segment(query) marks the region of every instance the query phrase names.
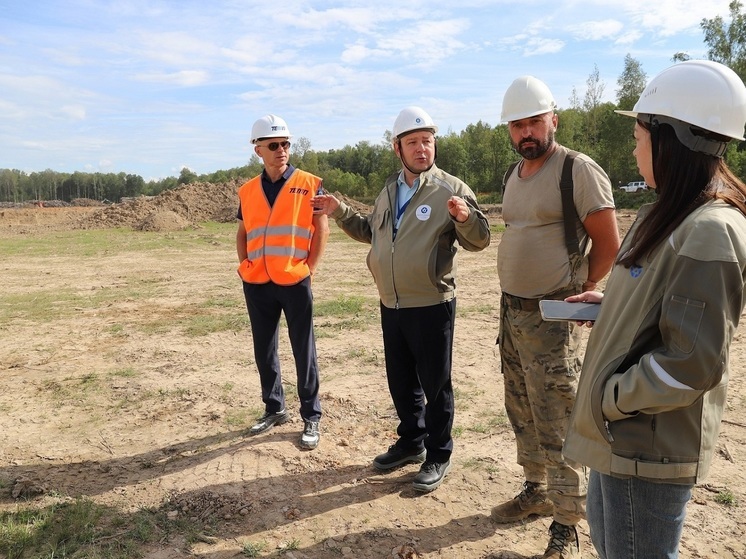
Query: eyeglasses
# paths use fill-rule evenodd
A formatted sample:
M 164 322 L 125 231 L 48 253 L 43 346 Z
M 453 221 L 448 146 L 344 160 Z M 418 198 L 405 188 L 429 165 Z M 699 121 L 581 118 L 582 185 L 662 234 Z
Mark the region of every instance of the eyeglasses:
M 267 144 L 266 144 L 262 147 L 267 147 L 270 151 L 274 152 L 275 151 L 280 147 L 284 149 L 288 149 L 290 147 L 291 143 L 290 141 L 284 140 L 286 141 L 278 142 L 271 142 Z

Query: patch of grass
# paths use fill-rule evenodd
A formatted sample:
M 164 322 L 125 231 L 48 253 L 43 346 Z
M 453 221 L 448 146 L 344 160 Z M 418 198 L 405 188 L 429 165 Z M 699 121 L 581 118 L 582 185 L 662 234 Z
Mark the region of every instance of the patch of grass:
M 150 542 L 156 530 L 156 520 L 150 512 L 142 511 L 126 517 L 109 508 L 84 498 L 73 500 L 38 509 L 24 507 L 19 510 L 0 514 L 0 554 L 8 559 L 20 559 L 24 557 L 54 558 L 63 557 L 77 558 L 102 557 L 114 559 L 127 559 L 142 556 L 137 548 L 140 544 Z
M 343 295 L 335 299 L 326 301 L 314 302 L 314 316 L 319 317 L 332 316 L 334 317 L 356 315 L 362 312 L 368 302 L 365 298 L 357 296 L 345 296 Z
M 264 540 L 259 542 L 247 542 L 243 545 L 241 553 L 245 556 L 251 558 L 255 558 L 260 557 L 261 552 L 267 548 L 267 544 Z
M 185 319 L 182 326 L 185 334 L 192 337 L 199 337 L 211 334 L 225 331 L 240 332 L 246 330 L 246 316 L 244 313 L 240 314 L 221 314 L 211 313 L 192 316 Z
M 108 329 L 109 334 L 115 337 L 125 337 L 129 334 L 126 333 L 124 325 L 120 324 L 113 324 Z
M 731 490 L 727 489 L 719 491 L 715 497 L 715 501 L 720 504 L 729 507 L 734 507 L 738 505 L 738 502 L 736 497 Z
M 235 224 L 227 224 L 208 222 L 200 224 L 199 232 L 192 229 L 175 232 L 147 232 L 139 231 L 135 235 L 130 227 L 84 230 L 54 231 L 48 236 L 38 235 L 0 239 L 0 253 L 10 256 L 21 255 L 25 257 L 106 258 L 113 253 L 162 251 L 170 253 L 194 247 L 201 247 L 207 244 L 221 248 L 215 250 L 235 250 L 234 238 Z
M 484 468 L 487 473 L 493 475 L 497 474 L 501 474 L 504 471 L 502 467 L 494 463 L 489 463 Z
M 44 380 L 39 387 L 38 390 L 47 394 L 55 400 L 66 400 L 66 403 L 75 405 L 83 401 L 85 397 L 102 389 L 102 385 L 97 373 L 87 373 L 79 377 L 70 377 L 59 380 Z
M 80 380 L 80 384 L 83 388 L 87 388 L 94 387 L 98 382 L 98 375 L 95 373 L 90 373 L 83 375 Z
M 489 428 L 486 426 L 481 424 L 477 424 L 467 428 L 468 431 L 471 431 L 476 433 L 485 434 L 489 432 Z
M 474 314 L 482 315 L 483 314 L 491 314 L 497 311 L 498 305 L 494 304 L 484 303 L 468 306 L 461 306 L 457 308 L 457 316 L 462 317 Z
M 508 419 L 504 412 L 495 415 L 489 414 L 482 414 L 487 416 L 485 422 L 480 422 L 466 428 L 467 431 L 483 434 L 487 434 L 498 428 L 501 428 L 508 425 Z
M 318 338 L 334 337 L 338 334 L 348 332 L 352 330 L 363 330 L 380 319 L 377 309 L 378 302 L 374 299 L 356 296 L 347 296 L 343 295 L 335 299 L 323 301 L 314 301 L 314 317 L 324 319 L 316 323 L 315 328 Z
M 509 425 L 509 422 L 506 414 L 503 410 L 503 412 L 499 413 L 493 417 L 489 421 L 489 427 L 503 427 Z
M 187 388 L 182 387 L 178 387 L 174 389 L 164 389 L 162 388 L 158 390 L 158 395 L 161 400 L 171 399 L 180 400 L 189 400 L 191 395 L 191 391 Z
M 127 368 L 117 369 L 110 372 L 108 376 L 113 377 L 132 378 L 139 375 L 138 371 L 131 367 L 125 367 Z
M 370 362 L 371 358 L 369 354 L 368 349 L 364 347 L 352 347 L 345 352 L 345 358 L 350 360 L 354 359 L 359 360 Z M 372 359 L 374 362 L 378 359 L 373 355 Z
M 296 550 L 300 548 L 300 540 L 296 538 L 289 541 L 283 542 L 279 545 L 278 544 L 278 548 L 282 551 L 289 551 Z
M 202 307 L 207 308 L 215 308 L 234 309 L 238 307 L 245 313 L 245 308 L 243 299 L 239 300 L 229 297 L 210 297 L 201 304 Z
M 241 428 L 247 425 L 250 420 L 254 418 L 254 415 L 249 415 L 249 412 L 245 409 L 242 408 L 238 409 L 232 410 L 226 413 L 224 421 L 227 426 L 235 428 Z
M 135 278 L 129 280 L 126 286 L 105 287 L 94 289 L 83 290 L 74 288 L 42 290 L 33 291 L 29 293 L 0 293 L 0 322 L 22 319 L 22 320 L 45 323 L 70 317 L 89 309 L 100 309 L 112 304 L 116 304 L 127 299 L 141 299 L 154 296 L 161 287 L 161 279 L 144 280 Z

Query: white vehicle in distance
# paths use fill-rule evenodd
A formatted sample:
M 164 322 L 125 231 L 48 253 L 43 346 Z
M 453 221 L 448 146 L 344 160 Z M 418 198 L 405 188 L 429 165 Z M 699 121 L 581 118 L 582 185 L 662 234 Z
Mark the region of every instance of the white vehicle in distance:
M 632 192 L 632 193 L 640 191 L 647 191 L 649 187 L 644 181 L 635 181 L 619 187 L 626 192 Z

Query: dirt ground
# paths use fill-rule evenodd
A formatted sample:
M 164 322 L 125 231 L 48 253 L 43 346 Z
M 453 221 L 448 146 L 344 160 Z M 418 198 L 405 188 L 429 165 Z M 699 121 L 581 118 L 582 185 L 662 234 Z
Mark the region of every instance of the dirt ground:
M 38 239 L 39 243 L 54 243 L 57 235 L 121 226 L 162 241 L 150 251 L 146 242 L 101 252 L 38 257 L 33 250 L 2 255 L 0 309 L 9 319 L 0 325 L 0 409 L 4 418 L 0 439 L 0 510 L 42 505 L 82 495 L 131 515 L 143 507 L 163 507 L 171 520 L 203 521 L 212 528 L 195 542 L 174 530 L 141 550 L 146 558 L 168 559 L 188 556 L 217 559 L 244 556 L 247 543 L 262 549 L 258 556 L 297 559 L 361 558 L 378 559 L 526 559 L 542 553 L 548 541 L 549 518 L 498 527 L 488 518 L 491 507 L 515 495 L 524 479 L 515 461 L 514 437 L 504 414 L 502 381 L 495 352 L 499 288 L 496 272 L 497 235 L 482 253 L 459 252 L 458 306 L 453 373 L 457 399 L 453 469 L 439 489 L 423 496 L 410 488 L 416 465 L 382 475 L 372 468 L 371 459 L 395 441 L 396 418 L 386 386 L 375 289 L 364 263 L 367 247 L 349 240 L 332 223 L 332 237 L 313 287 L 317 308 L 334 301 L 362 302 L 352 314 L 328 313 L 316 317 L 323 411 L 321 445 L 314 451 L 300 451 L 294 369 L 285 329 L 281 330 L 281 358 L 292 421 L 260 436 L 245 437 L 246 429 L 263 409 L 242 294 L 237 275 L 232 227 L 201 228 L 203 220 L 233 221 L 236 185 L 193 185 L 156 197 L 108 207 L 0 209 L 0 239 Z M 733 343 L 728 404 L 710 479 L 693 490 L 680 552 L 682 558 L 746 558 L 746 383 L 744 376 L 746 345 L 742 331 Z M 212 313 L 240 317 L 240 327 L 194 335 L 187 326 L 194 317 Z M 579 527 L 583 557 L 595 557 L 584 522 Z M 721 490 L 729 490 L 740 505 L 728 506 L 715 500 Z M 48 316 L 29 309 L 40 300 L 47 300 Z M 621 211 L 620 228 L 627 230 L 633 216 Z M 55 302 L 61 296 L 82 302 L 72 306 Z

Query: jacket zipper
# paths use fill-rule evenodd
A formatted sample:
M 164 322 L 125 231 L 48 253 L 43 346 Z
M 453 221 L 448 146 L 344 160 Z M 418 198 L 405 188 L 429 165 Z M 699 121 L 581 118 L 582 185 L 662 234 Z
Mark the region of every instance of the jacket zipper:
M 608 420 L 604 420 L 604 425 L 609 442 L 614 442 L 614 438 L 610 431 L 610 425 Z

